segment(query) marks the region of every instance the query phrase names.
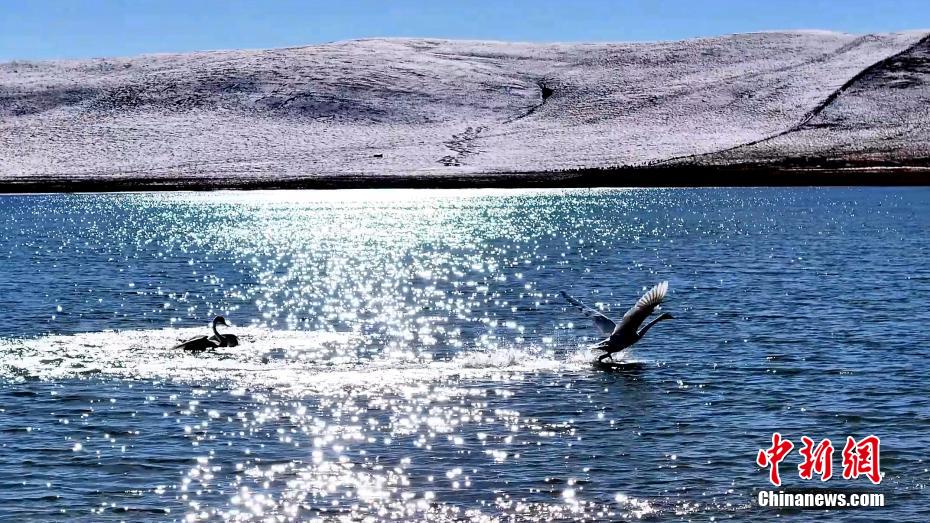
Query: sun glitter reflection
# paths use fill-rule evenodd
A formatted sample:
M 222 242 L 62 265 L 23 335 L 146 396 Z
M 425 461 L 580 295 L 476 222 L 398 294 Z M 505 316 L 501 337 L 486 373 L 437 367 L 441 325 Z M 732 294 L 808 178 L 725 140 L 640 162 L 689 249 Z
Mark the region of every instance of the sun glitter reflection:
M 592 377 L 580 327 L 554 314 L 564 306 L 556 293 L 564 282 L 585 278 L 581 268 L 616 261 L 615 238 L 602 233 L 624 223 L 620 233 L 645 238 L 657 226 L 640 216 L 636 193 L 609 192 L 609 213 L 602 213 L 603 199 L 594 190 L 568 202 L 553 191 L 368 192 L 367 191 L 137 195 L 74 201 L 88 212 L 79 234 L 62 239 L 77 261 L 105 259 L 106 281 L 83 281 L 81 271 L 48 309 L 50 333 L 0 340 L 0 370 L 7 379 L 75 384 L 99 379 L 125 396 L 145 399 L 131 407 L 81 403 L 70 416 L 56 406 L 52 412 L 72 432 L 54 441 L 72 457 L 104 464 L 130 462 L 121 449 L 127 442 L 137 461 L 151 460 L 153 474 L 170 470 L 142 489 L 137 501 L 144 509 L 184 519 L 245 521 L 368 520 L 620 519 L 650 513 L 591 482 L 601 472 L 588 466 L 600 450 L 585 439 L 598 432 L 621 444 L 633 437 L 617 413 L 605 414 L 611 404 L 577 385 L 605 388 Z M 205 324 L 217 313 L 232 320 L 243 345 L 197 356 L 168 350 L 178 340 L 205 333 Z M 93 433 L 110 418 L 141 433 L 114 440 Z M 653 280 L 655 268 L 634 259 L 623 270 Z M 40 232 L 24 231 L 24 247 L 38 252 Z M 70 220 L 52 205 L 37 214 L 49 219 Z M 90 318 L 104 318 L 107 330 L 83 331 Z M 607 310 L 627 301 L 604 294 L 598 301 Z

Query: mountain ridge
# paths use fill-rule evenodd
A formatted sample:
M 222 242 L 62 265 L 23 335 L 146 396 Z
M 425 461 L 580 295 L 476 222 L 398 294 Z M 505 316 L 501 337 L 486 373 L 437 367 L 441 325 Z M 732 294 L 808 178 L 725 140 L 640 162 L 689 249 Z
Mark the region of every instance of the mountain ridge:
M 143 55 L 133 58 L 0 63 L 0 186 L 70 180 L 155 182 L 254 186 L 299 180 L 400 177 L 483 179 L 514 174 L 603 170 L 608 185 L 612 171 L 660 164 L 714 166 L 774 165 L 786 158 L 827 162 L 925 166 L 930 124 L 922 105 L 930 98 L 930 41 L 926 32 L 857 35 L 814 31 L 748 33 L 690 40 L 645 43 L 547 44 L 395 38 L 358 40 L 266 50 Z

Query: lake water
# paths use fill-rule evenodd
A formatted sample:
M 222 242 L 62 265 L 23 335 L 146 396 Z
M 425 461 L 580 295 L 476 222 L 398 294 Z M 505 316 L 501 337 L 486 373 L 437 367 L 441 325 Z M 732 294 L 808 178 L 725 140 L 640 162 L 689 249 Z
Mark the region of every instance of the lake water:
M 930 393 L 930 189 L 712 189 L 708 190 L 410 191 L 261 192 L 0 196 L 0 511 L 3 520 L 267 520 L 345 519 L 682 520 L 817 519 L 819 511 L 777 511 L 756 506 L 756 492 L 773 488 L 754 460 L 777 430 L 797 445 L 780 468 L 785 487 L 885 493 L 887 507 L 832 512 L 848 520 L 929 520 Z M 596 369 L 584 347 L 598 338 L 588 321 L 558 296 L 561 289 L 618 317 L 646 290 L 662 280 L 671 282 L 664 308 L 677 319 L 656 325 L 624 360 L 632 364 L 614 373 Z M 843 442 L 871 434 L 881 437 L 882 484 L 839 478 Z M 215 314 L 225 314 L 243 345 L 196 356 L 167 349 L 185 337 L 204 333 Z M 802 482 L 796 470 L 802 436 L 833 439 L 835 478 Z

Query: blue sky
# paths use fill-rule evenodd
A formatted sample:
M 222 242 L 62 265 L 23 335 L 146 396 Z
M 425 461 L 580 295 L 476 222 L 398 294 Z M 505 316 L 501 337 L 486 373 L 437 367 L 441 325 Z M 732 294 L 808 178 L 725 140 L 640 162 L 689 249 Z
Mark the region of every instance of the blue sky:
M 760 30 L 813 28 L 860 32 L 930 28 L 930 1 L 926 0 L 689 0 L 531 0 L 412 1 L 408 0 L 277 1 L 199 0 L 0 0 L 0 60 L 115 56 L 213 49 L 281 47 L 373 36 L 415 36 L 532 41 L 616 41 L 674 39 Z

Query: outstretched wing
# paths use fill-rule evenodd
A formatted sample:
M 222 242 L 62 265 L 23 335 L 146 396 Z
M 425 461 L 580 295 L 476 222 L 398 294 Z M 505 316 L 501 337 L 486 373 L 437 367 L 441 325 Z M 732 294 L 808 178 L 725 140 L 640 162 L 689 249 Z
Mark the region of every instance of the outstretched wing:
M 598 311 L 585 305 L 581 302 L 575 299 L 563 291 L 560 291 L 562 295 L 567 301 L 578 309 L 586 316 L 592 319 L 596 327 L 603 335 L 608 336 L 616 329 L 616 323 Z
M 635 332 L 643 322 L 663 300 L 666 296 L 668 289 L 668 281 L 663 281 L 658 284 L 645 293 L 636 303 L 632 308 L 627 311 L 614 331 L 613 335 L 625 333 Z

